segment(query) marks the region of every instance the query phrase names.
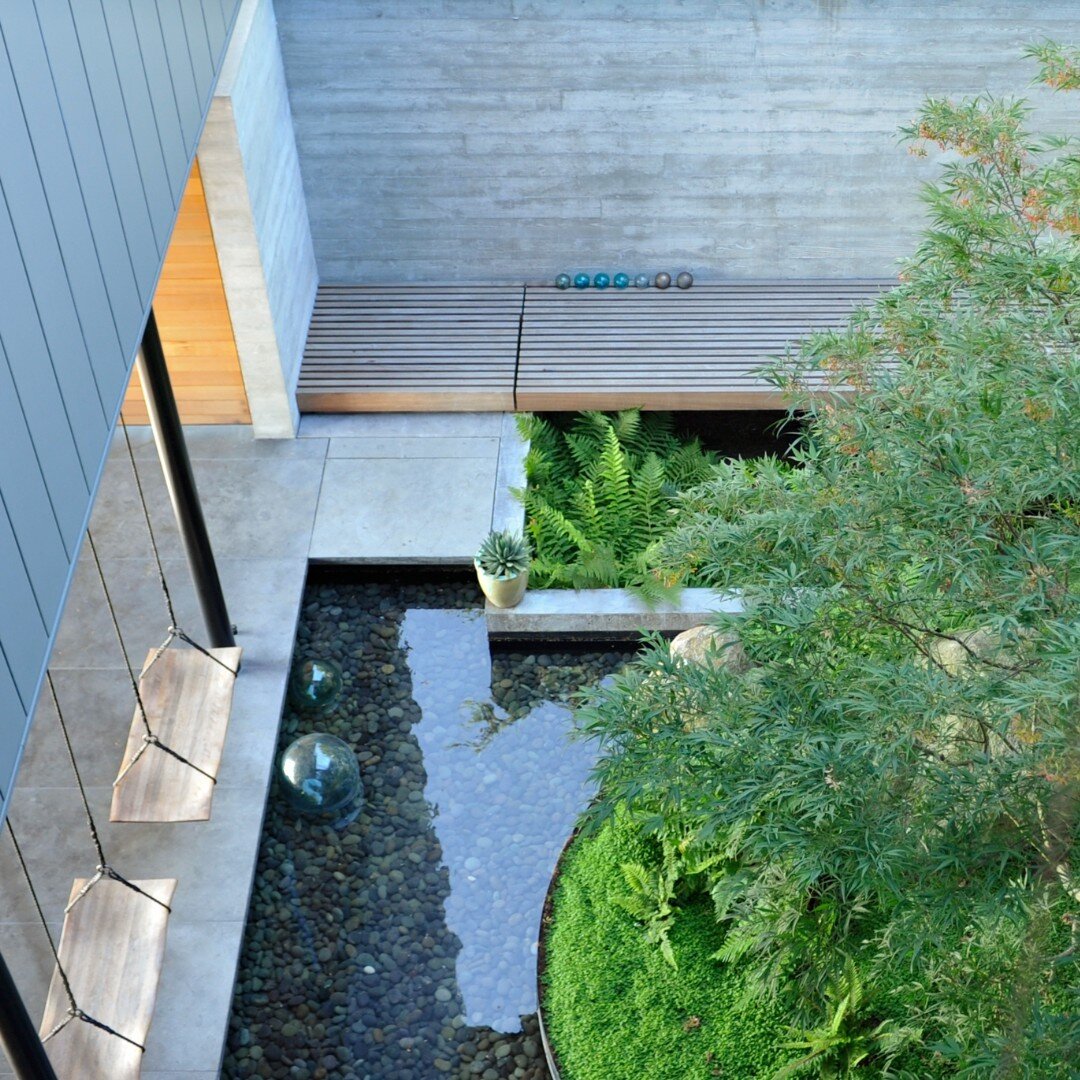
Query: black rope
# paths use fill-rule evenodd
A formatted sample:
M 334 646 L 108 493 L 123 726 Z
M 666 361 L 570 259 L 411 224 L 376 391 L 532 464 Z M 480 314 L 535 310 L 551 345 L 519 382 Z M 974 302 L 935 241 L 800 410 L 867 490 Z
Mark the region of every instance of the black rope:
M 134 764 L 151 745 L 159 748 L 206 777 L 216 784 L 216 778 L 171 748 L 162 743 L 151 727 L 145 707 L 139 685 L 126 650 L 114 607 L 91 531 L 87 529 L 87 539 L 106 601 L 113 628 L 122 653 L 144 731 L 142 746 L 114 782 L 114 787 L 124 778 Z
M 72 743 L 59 701 L 51 673 L 46 672 L 47 683 L 83 807 L 88 829 L 97 854 L 96 873 L 69 903 L 64 911 L 69 912 L 103 877 L 118 882 L 138 894 L 146 897 L 170 912 L 172 908 L 163 901 L 147 892 L 126 878 L 109 865 L 76 759 Z
M 25 859 L 9 816 L 6 823 L 19 865 L 50 948 L 55 964 L 68 1004 L 67 1016 L 43 1037 L 42 1042 L 47 1042 L 73 1020 L 78 1020 L 89 1024 L 136 1047 L 145 1053 L 145 1046 L 137 1041 L 119 1032 L 86 1013 L 79 1007 L 67 974 L 60 960 L 59 953 L 45 916 Z
M 150 668 L 175 639 L 182 640 L 222 667 L 236 678 L 238 670 L 231 668 L 210 651 L 190 637 L 180 628 L 164 571 L 163 563 L 157 543 L 126 422 L 122 414 L 120 419 L 129 461 L 152 550 L 160 586 L 162 590 L 170 622 L 169 635 L 145 667 Z

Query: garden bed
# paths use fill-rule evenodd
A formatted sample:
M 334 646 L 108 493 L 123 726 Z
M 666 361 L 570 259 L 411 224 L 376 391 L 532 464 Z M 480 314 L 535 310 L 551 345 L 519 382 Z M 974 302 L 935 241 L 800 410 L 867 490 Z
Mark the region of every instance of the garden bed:
M 540 1030 L 549 1067 L 555 1080 L 713 1080 L 754 1080 L 772 1075 L 794 1055 L 780 1047 L 788 1031 L 777 1008 L 758 1002 L 742 1007 L 744 974 L 736 964 L 722 967 L 709 958 L 724 941 L 707 896 L 688 906 L 671 936 L 679 967 L 672 968 L 646 939 L 638 923 L 612 899 L 626 890 L 620 864 L 649 860 L 646 845 L 624 826 L 610 825 L 596 833 L 575 833 L 562 853 L 544 905 L 537 964 Z

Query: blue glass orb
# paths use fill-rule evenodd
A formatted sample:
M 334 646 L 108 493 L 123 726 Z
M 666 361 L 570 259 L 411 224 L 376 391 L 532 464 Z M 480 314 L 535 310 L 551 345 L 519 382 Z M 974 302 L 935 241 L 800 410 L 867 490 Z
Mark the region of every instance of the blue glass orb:
M 634 279 L 634 285 L 638 288 L 648 288 L 650 281 L 648 274 L 638 274 Z
M 323 712 L 330 708 L 336 701 L 341 691 L 343 680 L 341 670 L 333 661 L 322 659 L 314 659 L 305 661 L 295 666 L 290 677 L 288 693 L 290 703 L 298 710 L 314 712 Z
M 363 786 L 356 756 L 351 747 L 340 738 L 326 733 L 311 733 L 295 739 L 282 754 L 279 767 L 279 781 L 285 798 L 294 810 L 307 815 L 349 820 L 359 812 L 363 797 Z
M 630 277 L 626 274 L 621 272 L 615 274 L 613 278 L 613 283 L 616 288 L 621 289 L 627 288 L 630 283 Z
M 655 275 L 654 284 L 659 289 L 667 289 L 671 284 L 671 275 L 665 272 L 661 272 Z
M 573 283 L 574 287 L 578 289 L 584 289 L 588 287 L 590 283 L 590 278 L 588 274 L 583 273 L 579 273 L 574 276 Z
M 683 289 L 689 289 L 693 283 L 693 277 L 691 273 L 685 271 L 678 274 L 675 282 L 678 288 Z
M 610 276 L 604 273 L 598 273 L 593 279 L 593 284 L 596 289 L 606 289 L 611 283 Z
M 571 279 L 569 275 L 565 273 L 560 273 L 555 279 L 555 286 L 559 289 L 564 290 L 570 287 L 571 283 Z

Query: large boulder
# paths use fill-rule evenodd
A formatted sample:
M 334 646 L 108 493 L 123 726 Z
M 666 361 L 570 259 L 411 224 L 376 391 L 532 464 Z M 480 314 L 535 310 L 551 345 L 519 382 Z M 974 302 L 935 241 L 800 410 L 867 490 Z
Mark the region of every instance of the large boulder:
M 980 660 L 988 660 L 998 663 L 1008 663 L 1012 658 L 1000 639 L 988 629 L 981 628 L 976 630 L 961 632 L 949 637 L 931 638 L 927 644 L 927 651 L 934 662 L 950 675 L 959 675 L 967 671 Z
M 737 634 L 705 625 L 699 625 L 677 635 L 669 644 L 672 657 L 683 661 L 726 670 L 733 674 L 743 674 L 752 667 Z

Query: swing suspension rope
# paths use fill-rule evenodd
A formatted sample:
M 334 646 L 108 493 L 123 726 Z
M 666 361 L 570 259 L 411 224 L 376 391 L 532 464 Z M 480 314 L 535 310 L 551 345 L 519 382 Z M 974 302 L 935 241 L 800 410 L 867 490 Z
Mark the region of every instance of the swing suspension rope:
M 51 672 L 47 672 L 46 677 L 51 699 L 55 710 L 83 809 L 88 831 L 97 855 L 96 872 L 69 903 L 65 909 L 65 915 L 103 879 L 113 880 L 171 912 L 170 906 L 147 892 L 123 876 L 111 866 L 107 859 L 102 841 L 89 802 L 65 719 L 58 698 Z
M 97 571 L 114 631 L 121 650 L 143 728 L 143 736 L 141 745 L 114 781 L 114 786 L 119 784 L 150 747 L 156 747 L 197 772 L 216 784 L 216 778 L 196 764 L 161 741 L 150 724 L 136 675 L 127 654 L 115 609 L 91 532 L 87 529 L 87 540 Z M 163 648 L 158 650 L 155 659 L 163 652 Z
M 79 1006 L 68 976 L 60 960 L 59 953 L 47 921 L 24 856 L 9 816 L 6 823 L 9 835 L 24 879 L 26 883 L 39 920 L 44 931 L 68 1005 L 66 1016 L 41 1038 L 45 1044 L 74 1020 L 84 1022 L 145 1052 L 144 1045 L 116 1030 L 82 1010 Z
M 169 618 L 169 628 L 168 635 L 147 664 L 147 670 L 171 644 L 174 640 L 179 639 L 222 667 L 235 677 L 239 672 L 224 663 L 210 651 L 189 636 L 179 625 L 151 520 L 126 421 L 121 413 L 120 421 L 126 446 L 128 458 L 146 528 L 148 534 L 161 589 Z

